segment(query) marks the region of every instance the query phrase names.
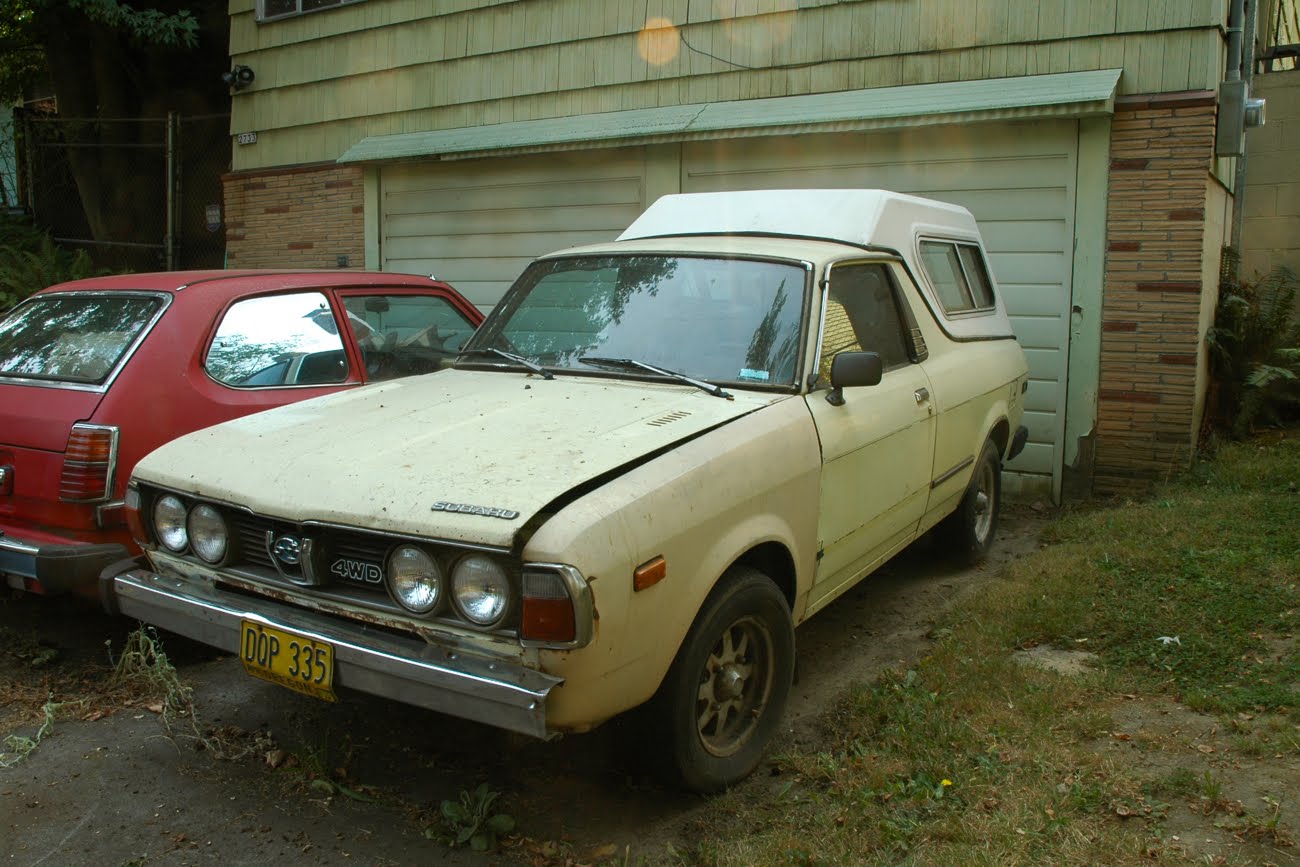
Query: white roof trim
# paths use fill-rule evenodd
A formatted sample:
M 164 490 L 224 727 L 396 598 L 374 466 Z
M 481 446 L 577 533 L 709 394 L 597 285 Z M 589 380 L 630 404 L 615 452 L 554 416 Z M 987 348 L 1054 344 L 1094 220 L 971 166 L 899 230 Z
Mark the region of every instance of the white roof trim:
M 1121 69 L 1091 71 L 915 85 L 609 112 L 441 130 L 365 137 L 338 159 L 339 164 L 420 158 L 454 159 L 696 140 L 885 129 L 929 125 L 1111 114 Z

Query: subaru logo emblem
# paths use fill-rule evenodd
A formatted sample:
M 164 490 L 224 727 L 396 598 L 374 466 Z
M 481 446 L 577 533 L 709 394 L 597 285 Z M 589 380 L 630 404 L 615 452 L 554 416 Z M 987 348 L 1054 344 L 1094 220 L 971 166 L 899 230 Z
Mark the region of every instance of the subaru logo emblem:
M 275 539 L 272 545 L 272 551 L 277 559 L 289 566 L 297 565 L 301 560 L 302 548 L 302 540 L 295 536 L 289 535 L 281 535 Z

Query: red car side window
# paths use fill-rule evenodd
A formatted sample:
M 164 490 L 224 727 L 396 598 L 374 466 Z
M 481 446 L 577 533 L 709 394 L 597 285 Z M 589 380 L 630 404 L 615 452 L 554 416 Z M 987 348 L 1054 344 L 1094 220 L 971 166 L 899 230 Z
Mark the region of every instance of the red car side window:
M 236 388 L 256 388 L 331 384 L 346 381 L 349 371 L 343 340 L 326 296 L 318 291 L 254 297 L 239 301 L 226 312 L 206 356 L 205 369 L 217 381 Z

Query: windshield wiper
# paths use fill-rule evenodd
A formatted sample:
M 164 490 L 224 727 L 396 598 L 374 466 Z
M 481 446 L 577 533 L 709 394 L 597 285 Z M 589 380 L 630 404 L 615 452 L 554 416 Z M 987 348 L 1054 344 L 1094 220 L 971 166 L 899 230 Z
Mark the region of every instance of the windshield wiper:
M 457 355 L 457 360 L 462 357 L 470 355 L 496 355 L 521 365 L 533 372 L 539 374 L 546 380 L 550 380 L 554 378 L 552 373 L 540 365 L 524 357 L 493 347 L 462 350 Z
M 604 366 L 622 369 L 639 369 L 694 386 L 714 396 L 730 400 L 734 399 L 733 395 L 725 391 L 721 387 L 705 381 L 692 378 L 680 373 L 660 368 L 634 359 L 591 356 L 581 356 L 578 361 L 596 366 Z

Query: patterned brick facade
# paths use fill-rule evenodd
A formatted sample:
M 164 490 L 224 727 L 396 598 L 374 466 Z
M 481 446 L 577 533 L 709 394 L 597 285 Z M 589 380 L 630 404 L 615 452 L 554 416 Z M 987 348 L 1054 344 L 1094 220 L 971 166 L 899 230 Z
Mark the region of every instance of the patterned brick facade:
M 1204 305 L 1217 287 L 1204 285 L 1205 257 L 1218 247 L 1206 244 L 1207 190 L 1214 158 L 1215 94 L 1193 93 L 1119 99 L 1112 125 L 1100 374 L 1093 489 L 1097 493 L 1132 492 L 1151 480 L 1164 478 L 1187 466 L 1195 448 L 1198 404 L 1198 368 L 1202 363 Z
M 226 217 L 228 268 L 334 268 L 338 267 L 361 268 L 364 262 L 363 178 L 361 168 L 330 165 L 234 174 L 223 177 Z

